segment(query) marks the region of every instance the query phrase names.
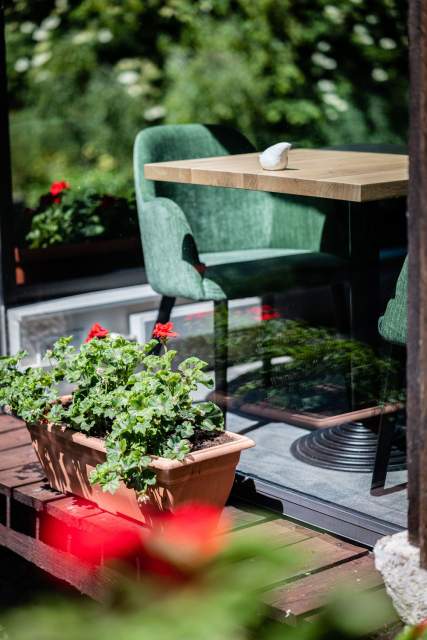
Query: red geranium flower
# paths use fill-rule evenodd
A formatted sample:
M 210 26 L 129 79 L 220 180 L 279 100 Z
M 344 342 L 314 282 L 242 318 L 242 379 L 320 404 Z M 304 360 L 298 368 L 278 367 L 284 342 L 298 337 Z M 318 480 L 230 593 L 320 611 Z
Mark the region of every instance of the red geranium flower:
M 413 631 L 411 636 L 414 640 L 419 638 L 423 638 L 425 633 L 427 632 L 427 620 L 424 620 L 414 627 Z
M 94 323 L 88 333 L 86 338 L 84 342 L 86 343 L 90 341 L 95 338 L 105 338 L 109 333 L 109 331 L 103 327 L 98 323 Z
M 164 324 L 160 323 L 156 323 L 156 324 L 153 330 L 153 337 L 159 339 L 165 339 L 178 336 L 178 334 L 173 331 L 174 326 L 172 322 L 168 322 Z
M 276 311 L 274 309 L 271 305 L 265 305 L 258 306 L 252 307 L 248 310 L 256 315 L 260 315 L 262 321 L 266 321 L 274 319 L 280 319 L 280 314 Z
M 65 190 L 70 188 L 70 184 L 66 181 L 58 181 L 52 183 L 50 189 L 50 194 L 53 196 L 57 196 L 63 192 Z

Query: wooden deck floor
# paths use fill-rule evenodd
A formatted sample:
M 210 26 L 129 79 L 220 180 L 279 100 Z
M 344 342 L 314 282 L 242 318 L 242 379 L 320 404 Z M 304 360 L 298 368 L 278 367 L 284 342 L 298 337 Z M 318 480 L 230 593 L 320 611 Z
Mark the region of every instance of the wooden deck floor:
M 22 422 L 8 416 L 0 415 L 0 545 L 18 554 L 38 567 L 64 581 L 93 598 L 101 600 L 108 573 L 101 579 L 85 563 L 77 562 L 73 552 L 73 539 L 84 530 L 89 536 L 97 532 L 114 530 L 122 519 L 102 511 L 91 503 L 57 493 L 49 488 L 31 445 L 28 433 Z M 252 533 L 269 534 L 278 546 L 291 545 L 296 557 L 300 559 L 295 565 L 291 574 L 284 568 L 283 583 L 266 591 L 266 599 L 275 618 L 290 621 L 296 618 L 308 618 L 317 612 L 324 604 L 331 587 L 336 587 L 341 581 L 363 590 L 383 588 L 381 577 L 375 570 L 372 556 L 367 549 L 338 539 L 332 536 L 298 524 L 268 511 L 259 510 L 240 504 L 227 506 L 226 510 L 234 523 L 231 536 L 243 536 Z M 46 520 L 55 523 L 56 527 L 62 527 L 60 541 L 51 542 L 45 526 Z M 130 529 L 141 532 L 140 525 L 126 520 Z M 102 566 L 102 549 L 98 561 Z

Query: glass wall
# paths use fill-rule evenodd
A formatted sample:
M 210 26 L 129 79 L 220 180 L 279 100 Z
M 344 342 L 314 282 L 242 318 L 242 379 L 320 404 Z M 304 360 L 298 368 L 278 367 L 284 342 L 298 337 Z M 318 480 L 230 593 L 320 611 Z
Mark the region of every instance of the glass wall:
M 20 0 L 7 9 L 7 39 L 14 196 L 14 236 L 10 239 L 15 261 L 15 283 L 8 306 L 10 351 L 28 350 L 27 364 L 43 364 L 43 353 L 59 336 L 72 334 L 77 346 L 95 321 L 131 339 L 149 340 L 163 294 L 176 300 L 171 312 L 178 336 L 172 343 L 182 358 L 193 353 L 204 359 L 219 383 L 210 396 L 226 410 L 227 428 L 253 437 L 257 446 L 242 455 L 240 472 L 403 526 L 406 522 L 405 419 L 404 407 L 405 333 L 405 271 L 395 289 L 406 255 L 405 197 L 357 204 L 331 198 L 312 198 L 210 187 L 148 182 L 139 173 L 144 163 L 256 151 L 286 139 L 296 150 L 318 148 L 360 154 L 355 162 L 361 174 L 369 163 L 366 152 L 391 154 L 378 157 L 378 166 L 386 166 L 392 155 L 405 153 L 407 122 L 407 48 L 405 4 L 396 0 L 288 3 L 155 0 L 151 2 Z M 380 452 L 375 487 L 371 487 L 379 430 L 394 434 L 390 461 L 386 442 Z M 132 147 L 139 130 L 143 130 L 138 159 L 139 218 L 136 203 Z M 154 129 L 157 125 L 218 124 L 225 128 Z M 316 169 L 327 176 L 338 156 L 327 155 Z M 173 201 L 165 219 L 160 200 L 151 208 L 146 205 L 156 197 Z M 380 479 L 389 461 L 386 487 Z M 201 388 L 196 401 L 208 397 Z

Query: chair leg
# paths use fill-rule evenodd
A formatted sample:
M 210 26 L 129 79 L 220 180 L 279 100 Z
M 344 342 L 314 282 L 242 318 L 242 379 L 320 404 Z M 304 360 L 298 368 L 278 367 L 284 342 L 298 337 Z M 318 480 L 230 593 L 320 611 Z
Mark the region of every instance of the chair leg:
M 386 416 L 382 416 L 380 422 L 378 434 L 378 441 L 373 473 L 371 484 L 371 493 L 372 493 L 384 488 L 387 475 L 388 468 L 396 426 L 396 422 L 393 415 L 389 421 Z
M 171 313 L 176 301 L 176 298 L 167 296 L 162 296 L 159 307 L 156 323 L 160 323 L 165 324 L 170 320 Z M 154 348 L 152 353 L 155 355 L 159 355 L 161 348 L 161 343 L 159 342 L 157 346 Z
M 389 416 L 381 414 L 379 419 L 378 438 L 374 468 L 371 483 L 371 493 L 374 493 L 380 489 L 384 489 L 388 468 L 396 427 L 396 423 L 395 416 Z M 383 399 L 387 398 L 386 397 L 389 382 L 386 376 L 383 391 Z M 388 354 L 391 358 L 393 351 L 393 346 L 389 345 Z
M 223 410 L 225 419 L 227 407 L 227 375 L 228 353 L 228 300 L 222 300 L 220 301 L 214 301 L 214 352 L 215 386 L 216 392 L 224 396 Z

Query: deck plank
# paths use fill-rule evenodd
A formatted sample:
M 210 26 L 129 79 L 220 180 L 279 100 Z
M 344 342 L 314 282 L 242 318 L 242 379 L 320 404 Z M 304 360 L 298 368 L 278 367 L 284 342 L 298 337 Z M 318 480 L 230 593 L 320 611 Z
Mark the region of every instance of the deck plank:
M 42 511 L 47 503 L 54 500 L 60 500 L 64 499 L 64 495 L 50 488 L 47 482 L 43 481 L 37 482 L 13 488 L 12 493 L 13 498 L 19 502 L 31 507 L 37 511 Z
M 246 505 L 227 505 L 224 509 L 224 520 L 228 520 L 227 524 L 231 524 L 232 530 L 247 527 L 251 527 L 254 525 L 278 518 L 277 514 L 270 513 L 264 510 L 257 509 Z
M 69 584 L 81 592 L 100 602 L 105 598 L 105 592 L 111 582 L 112 571 L 103 570 L 102 574 L 93 570 L 92 566 L 83 562 L 70 554 L 52 547 L 39 540 L 34 539 L 24 534 L 11 530 L 0 523 L 0 538 L 2 546 L 7 548 L 44 571 Z
M 15 448 L 0 452 L 0 471 L 11 469 L 19 466 L 23 466 L 29 463 L 38 463 L 37 456 L 31 444 L 27 444 Z
M 12 416 L 5 414 L 0 414 L 0 435 L 2 436 L 9 432 L 18 430 L 19 429 L 25 429 L 25 423 L 21 420 Z
M 40 481 L 45 479 L 44 473 L 38 461 L 30 461 L 24 465 L 0 471 L 0 493 L 10 496 L 12 494 L 12 490 L 16 487 Z
M 373 556 L 369 555 L 365 556 L 319 572 L 275 589 L 265 594 L 265 600 L 271 609 L 273 615 L 276 619 L 290 621 L 292 617 L 306 616 L 325 606 L 331 594 L 342 588 L 347 588 L 356 591 L 363 591 L 383 585 L 382 577 L 375 568 Z
M 45 505 L 46 514 L 60 521 L 66 526 L 76 528 L 84 528 L 85 524 L 85 520 L 91 516 L 103 513 L 94 503 L 72 496 L 67 496 L 61 500 L 49 502 Z
M 231 540 L 236 542 L 248 538 L 258 537 L 266 541 L 274 547 L 278 548 L 294 544 L 314 536 L 315 532 L 312 530 L 281 518 L 278 518 L 273 520 L 257 524 L 249 528 L 239 529 L 229 534 Z
M 340 541 L 330 536 L 317 535 L 293 544 L 290 548 L 293 554 L 289 557 L 290 565 L 284 568 L 283 573 L 280 580 L 284 582 L 305 577 L 311 574 L 360 557 L 367 555 L 369 551 L 365 548 L 361 547 L 345 542 Z
M 14 449 L 23 445 L 27 446 L 31 444 L 30 436 L 27 429 L 18 427 L 5 431 L 0 429 L 0 458 L 3 454 L 3 452 Z

